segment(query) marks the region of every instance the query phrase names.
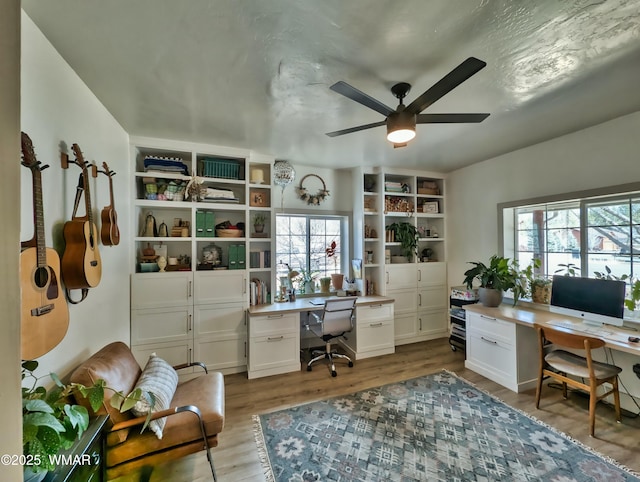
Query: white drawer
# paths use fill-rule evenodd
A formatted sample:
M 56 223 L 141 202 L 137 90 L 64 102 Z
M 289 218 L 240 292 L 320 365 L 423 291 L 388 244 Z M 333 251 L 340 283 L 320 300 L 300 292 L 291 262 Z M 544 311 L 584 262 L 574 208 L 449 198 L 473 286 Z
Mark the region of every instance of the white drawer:
M 265 336 L 254 338 L 250 341 L 249 366 L 249 371 L 260 370 L 270 370 L 278 367 L 290 365 L 295 365 L 299 368 L 300 363 L 299 358 L 299 340 L 297 334 L 286 334 Z
M 493 380 L 511 380 L 515 379 L 516 369 L 516 354 L 513 346 L 504 344 L 493 337 L 480 333 L 467 333 L 470 337 L 467 341 L 467 359 L 474 364 L 491 372 Z
M 356 319 L 357 323 L 362 323 L 375 320 L 381 320 L 392 319 L 394 315 L 394 303 L 387 303 L 385 304 L 378 304 L 362 306 L 358 306 L 356 309 Z
M 502 320 L 476 313 L 471 313 L 467 312 L 466 322 L 468 331 L 473 332 L 482 333 L 495 341 L 499 341 L 503 344 L 515 346 L 516 327 L 515 323 Z
M 246 336 L 246 326 L 245 322 L 246 312 L 242 303 L 230 303 L 226 304 L 198 305 L 194 309 L 194 315 L 195 319 L 194 328 L 196 337 L 209 335 L 220 336 L 241 334 Z
M 288 333 L 292 333 L 297 334 L 299 330 L 299 315 L 296 313 L 286 314 L 277 314 L 258 316 L 251 316 L 249 322 L 249 336 L 253 338 L 268 335 Z
M 357 334 L 357 345 L 358 354 L 388 348 L 394 348 L 394 323 L 391 320 L 387 321 L 369 321 L 365 323 L 358 323 Z

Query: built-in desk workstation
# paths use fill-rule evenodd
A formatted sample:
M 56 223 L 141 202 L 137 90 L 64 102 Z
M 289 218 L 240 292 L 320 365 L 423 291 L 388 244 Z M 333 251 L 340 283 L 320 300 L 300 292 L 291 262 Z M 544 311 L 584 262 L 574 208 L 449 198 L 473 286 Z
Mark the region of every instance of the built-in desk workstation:
M 249 307 L 248 348 L 248 378 L 255 378 L 300 370 L 300 347 L 301 323 L 305 321 L 309 312 L 323 309 L 322 299 L 310 298 L 299 298 L 294 301 Z M 395 349 L 394 338 L 394 299 L 382 296 L 359 296 L 356 303 L 356 316 L 353 329 L 346 338 L 338 340 L 352 358 L 359 359 L 393 353 Z
M 538 361 L 537 334 L 533 327 L 534 323 L 585 333 L 606 340 L 605 348 L 611 349 L 615 364 L 623 368 L 621 378 L 628 380 L 627 387 L 635 396 L 640 390 L 639 381 L 633 372 L 632 364 L 640 362 L 640 343 L 629 341 L 629 337 L 640 336 L 632 327 L 621 327 L 606 325 L 600 327 L 584 324 L 580 319 L 551 312 L 542 305 L 537 309 L 530 305 L 514 307 L 506 303 L 494 308 L 485 307 L 479 303 L 462 307 L 467 311 L 467 358 L 465 362 L 466 367 L 516 392 L 527 390 L 535 387 L 537 379 Z

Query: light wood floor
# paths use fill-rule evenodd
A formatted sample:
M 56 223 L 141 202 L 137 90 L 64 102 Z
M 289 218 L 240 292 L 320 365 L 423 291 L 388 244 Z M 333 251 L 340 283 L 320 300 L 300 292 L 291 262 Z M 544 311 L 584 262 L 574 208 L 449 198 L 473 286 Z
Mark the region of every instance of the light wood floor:
M 560 390 L 545 388 L 540 410 L 535 410 L 535 392 L 515 393 L 475 373 L 464 368 L 464 355 L 460 352 L 452 352 L 446 339 L 442 339 L 397 347 L 396 354 L 357 361 L 354 367 L 337 366 L 338 376 L 334 379 L 323 365 L 317 365 L 311 373 L 303 369 L 299 372 L 251 380 L 246 379 L 246 373 L 225 376 L 226 404 L 226 418 L 224 431 L 220 435 L 219 446 L 212 451 L 219 482 L 263 481 L 264 477 L 258 457 L 253 431 L 252 415 L 269 412 L 308 402 L 349 393 L 384 384 L 421 376 L 445 369 L 455 372 L 482 389 L 486 390 L 506 403 L 530 414 L 599 452 L 640 473 L 640 419 L 625 415 L 621 424 L 616 424 L 614 410 L 600 403 L 596 420 L 596 439 L 588 436 L 588 405 L 586 399 L 574 394 L 566 401 L 562 399 Z M 201 482 L 213 480 L 204 451 L 174 462 L 155 467 L 149 480 L 155 482 Z M 118 482 L 140 481 L 139 474 L 118 478 Z

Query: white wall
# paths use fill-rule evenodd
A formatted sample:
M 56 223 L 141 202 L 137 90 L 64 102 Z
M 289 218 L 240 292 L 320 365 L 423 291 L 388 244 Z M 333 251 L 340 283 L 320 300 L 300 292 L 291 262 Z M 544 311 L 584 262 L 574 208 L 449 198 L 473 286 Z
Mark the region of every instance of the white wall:
M 485 261 L 498 250 L 498 222 L 497 204 L 505 202 L 630 183 L 640 181 L 640 167 L 638 154 L 640 150 L 640 111 L 593 127 L 510 153 L 455 171 L 449 175 L 447 185 L 448 251 L 449 255 L 448 274 L 449 285 L 461 285 L 464 277 L 463 273 L 469 266 L 465 262 L 478 260 Z M 640 358 L 615 351 L 615 362 L 624 369 L 620 379 L 630 393 L 640 397 L 640 382 L 631 370 L 631 364 L 640 362 Z M 631 404 L 630 409 L 636 411 Z
M 337 170 L 321 167 L 302 165 L 296 164 L 294 160 L 290 162 L 296 171 L 295 180 L 284 189 L 284 211 L 307 209 L 313 212 L 320 212 L 324 213 L 341 211 L 346 212 L 353 211 L 351 187 L 351 172 L 347 170 Z M 310 173 L 320 176 L 325 183 L 327 190 L 331 193 L 319 206 L 311 206 L 299 199 L 296 190 L 303 178 Z M 304 182 L 304 186 L 310 194 L 316 194 L 323 184 L 316 177 L 309 177 Z M 276 212 L 280 212 L 281 200 L 281 188 L 276 186 L 274 199 Z
M 67 335 L 58 346 L 38 360 L 44 373 L 54 371 L 64 377 L 82 361 L 110 341 L 119 340 L 129 343 L 129 274 L 130 226 L 130 176 L 128 135 L 63 59 L 30 19 L 23 12 L 22 16 L 21 127 L 32 139 L 36 156 L 40 162 L 51 165 L 42 174 L 46 245 L 57 248 L 62 258 L 62 225 L 70 219 L 80 169 L 73 164 L 66 170 L 61 169 L 60 156 L 61 145 L 66 145 L 67 153 L 74 159 L 70 147 L 74 142 L 79 145 L 87 161 L 95 161 L 100 167 L 105 160 L 117 174 L 113 179 L 115 201 L 122 243 L 114 247 L 99 246 L 103 265 L 101 283 L 91 290 L 86 300 L 77 305 L 70 305 L 70 321 Z M 21 240 L 30 239 L 33 233 L 32 208 L 32 182 L 30 170 L 21 168 Z M 108 179 L 100 173 L 91 183 L 91 193 L 94 209 L 94 220 L 100 230 L 100 212 L 109 202 Z M 79 290 L 74 290 L 73 296 L 79 299 Z M 79 214 L 84 214 L 84 208 L 80 207 Z
M 2 170 L 0 196 L 0 222 L 3 227 L 0 231 L 0 303 L 1 310 L 0 321 L 0 379 L 2 383 L 0 396 L 0 454 L 22 454 L 22 438 L 20 382 L 20 303 L 18 275 L 19 218 L 20 138 L 20 0 L 0 0 L 0 79 L 2 79 L 2 92 L 0 96 L 0 158 L 2 162 Z M 22 480 L 22 467 L 0 465 L 0 480 Z

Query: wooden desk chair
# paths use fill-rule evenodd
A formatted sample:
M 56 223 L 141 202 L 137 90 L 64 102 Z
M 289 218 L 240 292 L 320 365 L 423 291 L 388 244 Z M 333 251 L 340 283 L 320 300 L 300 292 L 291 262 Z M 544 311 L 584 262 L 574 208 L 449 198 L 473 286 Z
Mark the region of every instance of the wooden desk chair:
M 327 299 L 321 316 L 312 311 L 309 315 L 316 319 L 317 323 L 309 325 L 308 328 L 325 342 L 326 346 L 324 351 L 317 350 L 312 353 L 312 358 L 307 365 L 307 371 L 311 371 L 314 363 L 323 359 L 327 359 L 329 363 L 332 376 L 338 376 L 335 367 L 334 358 L 344 359 L 348 361 L 348 366 L 352 367 L 354 362 L 346 355 L 341 354 L 331 350 L 331 340 L 342 336 L 347 332 L 352 330 L 355 305 L 357 297 L 343 297 L 345 298 Z
M 621 421 L 620 401 L 618 386 L 618 375 L 622 369 L 614 365 L 593 361 L 591 350 L 605 346 L 604 340 L 586 335 L 557 330 L 550 327 L 534 324 L 538 334 L 539 348 L 539 371 L 536 395 L 536 408 L 539 408 L 543 378 L 550 377 L 562 383 L 564 399 L 567 399 L 567 385 L 589 392 L 589 413 L 590 435 L 594 437 L 596 402 L 613 393 L 614 399 L 617 423 Z M 598 387 L 605 383 L 611 384 L 612 388 L 601 395 L 597 394 Z M 585 350 L 585 357 L 561 349 L 562 347 L 573 349 Z M 551 351 L 545 352 L 545 340 L 553 344 Z M 569 376 L 583 379 L 578 381 Z

